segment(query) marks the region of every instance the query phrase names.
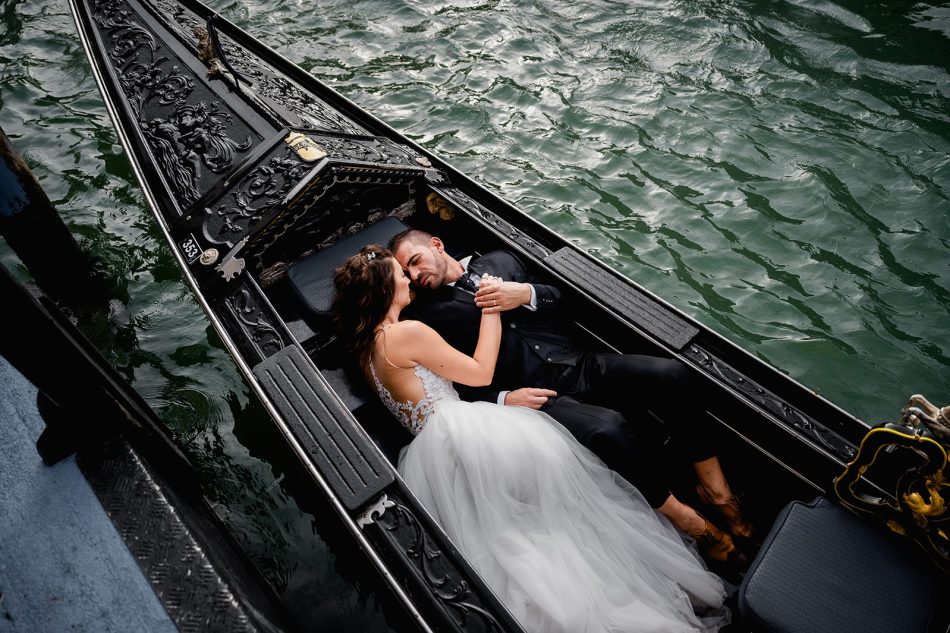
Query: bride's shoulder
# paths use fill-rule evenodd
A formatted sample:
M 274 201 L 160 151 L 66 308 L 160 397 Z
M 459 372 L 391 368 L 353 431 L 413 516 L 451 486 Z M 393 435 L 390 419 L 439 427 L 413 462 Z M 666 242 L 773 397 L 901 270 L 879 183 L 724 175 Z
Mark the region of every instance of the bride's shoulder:
M 411 337 L 419 331 L 420 322 L 411 320 L 405 320 L 385 325 L 380 329 L 387 339 L 398 340 L 407 337 Z
M 392 330 L 404 333 L 416 333 L 431 330 L 429 326 L 420 321 L 412 319 L 405 319 L 391 325 Z
M 394 342 L 410 344 L 431 343 L 438 335 L 431 327 L 420 321 L 408 319 L 400 321 L 387 326 L 386 333 Z

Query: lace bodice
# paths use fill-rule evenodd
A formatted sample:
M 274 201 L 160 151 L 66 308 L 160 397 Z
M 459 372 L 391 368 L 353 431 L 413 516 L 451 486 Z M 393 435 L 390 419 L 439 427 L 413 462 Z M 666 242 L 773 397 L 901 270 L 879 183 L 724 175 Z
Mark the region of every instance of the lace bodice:
M 374 363 L 370 362 L 370 368 L 376 389 L 382 401 L 389 410 L 412 435 L 418 435 L 434 410 L 436 403 L 442 400 L 459 398 L 451 382 L 421 365 L 415 365 L 414 370 L 415 375 L 419 378 L 426 396 L 417 402 L 407 401 L 397 402 L 389 391 L 380 381 L 375 370 Z

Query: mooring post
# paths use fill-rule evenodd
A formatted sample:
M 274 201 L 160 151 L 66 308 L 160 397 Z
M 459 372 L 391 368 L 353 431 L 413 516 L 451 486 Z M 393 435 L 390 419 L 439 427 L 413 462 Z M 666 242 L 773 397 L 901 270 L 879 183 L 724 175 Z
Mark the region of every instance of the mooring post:
M 0 127 L 0 233 L 30 272 L 37 283 L 49 295 L 68 304 L 88 304 L 96 300 L 100 292 L 91 259 L 81 250 L 38 182 Z

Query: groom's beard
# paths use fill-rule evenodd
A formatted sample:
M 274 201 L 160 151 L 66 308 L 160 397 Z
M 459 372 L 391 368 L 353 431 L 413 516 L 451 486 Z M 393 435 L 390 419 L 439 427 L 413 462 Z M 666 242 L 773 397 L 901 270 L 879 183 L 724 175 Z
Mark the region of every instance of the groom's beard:
M 443 257 L 435 251 L 430 249 L 433 256 L 433 269 L 430 271 L 422 271 L 417 277 L 418 281 L 415 285 L 417 289 L 436 290 L 446 284 L 447 263 Z

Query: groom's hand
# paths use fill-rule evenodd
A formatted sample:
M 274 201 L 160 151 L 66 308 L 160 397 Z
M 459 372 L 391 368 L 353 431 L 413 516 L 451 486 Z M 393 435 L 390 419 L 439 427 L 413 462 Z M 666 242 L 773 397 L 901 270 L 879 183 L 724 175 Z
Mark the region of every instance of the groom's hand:
M 488 312 L 500 312 L 514 309 L 531 302 L 531 290 L 529 284 L 523 283 L 506 281 L 501 283 L 481 286 L 475 296 L 476 306 Z
M 505 396 L 504 404 L 507 406 L 523 406 L 534 409 L 540 409 L 549 399 L 557 396 L 556 392 L 552 390 L 539 388 L 522 388 L 508 392 Z

